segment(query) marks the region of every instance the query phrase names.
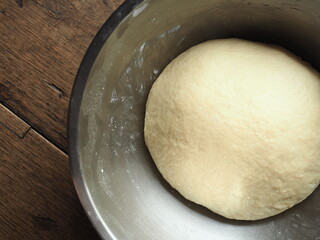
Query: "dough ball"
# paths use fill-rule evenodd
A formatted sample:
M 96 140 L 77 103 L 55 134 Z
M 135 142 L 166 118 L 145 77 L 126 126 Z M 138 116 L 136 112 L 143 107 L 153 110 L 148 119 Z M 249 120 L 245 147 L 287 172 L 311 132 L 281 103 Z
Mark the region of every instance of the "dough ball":
M 165 179 L 186 198 L 228 218 L 246 220 L 262 219 L 279 213 L 304 200 L 318 186 L 320 178 L 320 80 L 319 73 L 291 53 L 279 47 L 237 39 L 225 39 L 209 41 L 193 47 L 179 56 L 167 66 L 151 88 L 147 103 L 144 134 L 147 146 L 157 167 Z

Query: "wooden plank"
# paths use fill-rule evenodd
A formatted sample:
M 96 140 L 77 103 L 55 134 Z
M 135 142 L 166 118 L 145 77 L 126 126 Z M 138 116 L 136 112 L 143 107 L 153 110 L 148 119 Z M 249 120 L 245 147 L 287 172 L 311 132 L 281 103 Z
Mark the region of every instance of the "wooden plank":
M 54 240 L 63 239 L 99 239 L 91 224 L 85 215 L 74 189 L 70 175 L 67 155 L 58 149 L 31 128 L 22 138 L 5 126 L 11 125 L 7 122 L 4 124 L 0 124 L 0 235 L 0 239 L 10 239 L 14 240 L 27 239 L 25 240 L 50 239 Z M 0 117 L 9 122 L 12 118 L 12 114 L 6 109 L 0 107 Z M 15 117 L 14 121 L 24 127 L 25 123 Z
M 0 111 L 1 115 L 0 122 L 0 126 L 2 123 L 2 125 L 10 130 L 15 134 L 21 138 L 25 137 L 24 136 L 30 128 L 30 126 L 22 120 L 15 115 L 8 109 L 0 103 Z
M 94 0 L 88 1 L 74 0 L 70 1 L 60 0 L 40 0 L 26 1 L 7 0 L 0 2 L 0 93 L 0 101 L 44 136 L 62 149 L 66 151 L 66 127 L 68 103 L 74 78 L 82 58 L 90 42 L 97 31 L 109 16 L 124 0 Z

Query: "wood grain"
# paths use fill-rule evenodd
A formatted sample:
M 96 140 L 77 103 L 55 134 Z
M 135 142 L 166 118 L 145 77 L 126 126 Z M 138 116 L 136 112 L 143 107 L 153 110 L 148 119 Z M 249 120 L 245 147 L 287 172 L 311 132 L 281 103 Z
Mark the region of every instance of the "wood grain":
M 19 136 L 7 126 L 13 125 L 9 122 L 13 120 L 17 125 L 17 129 L 24 129 L 26 124 L 18 118 L 12 119 L 13 114 L 1 106 L 0 111 L 0 116 L 9 121 L 0 123 L 0 235 L 0 239 L 26 240 L 47 239 L 99 239 L 92 226 L 83 211 L 75 192 L 69 172 L 67 155 L 54 146 L 31 128 L 23 137 Z
M 109 16 L 124 0 L 92 0 L 88 1 L 74 0 L 28 0 L 7 0 L 0 2 L 0 32 L 0 102 L 20 117 L 27 123 L 64 151 L 66 151 L 66 128 L 68 103 L 73 83 L 77 69 L 88 46 L 97 31 Z
M 77 69 L 88 46 L 97 31 L 113 11 L 121 4 L 124 0 L 92 0 L 88 1 L 80 0 L 7 0 L 0 2 L 0 239 L 24 239 L 28 240 L 47 239 L 98 239 L 97 235 L 85 214 L 75 192 L 71 179 L 66 151 L 66 129 L 68 105 L 71 90 Z

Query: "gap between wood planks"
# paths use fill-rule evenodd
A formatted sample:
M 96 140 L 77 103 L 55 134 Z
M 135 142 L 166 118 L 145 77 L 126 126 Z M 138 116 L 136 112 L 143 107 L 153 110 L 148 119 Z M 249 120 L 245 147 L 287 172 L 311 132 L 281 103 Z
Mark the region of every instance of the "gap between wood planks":
M 66 155 L 68 153 L 55 144 L 49 139 L 39 131 L 28 123 L 26 120 L 21 117 L 16 113 L 2 103 L 0 103 L 0 113 L 1 117 L 0 120 L 0 124 L 2 125 L 10 131 L 22 139 L 25 137 L 28 132 L 32 129 L 52 145 L 60 151 Z
M 76 194 L 72 180 L 67 155 L 37 132 L 29 125 L 2 104 L 0 104 L 0 185 L 4 187 L 0 187 L 0 223 L 1 221 L 0 239 L 24 239 L 28 240 L 53 239 L 63 239 L 67 238 L 76 240 L 99 239 L 90 222 L 85 214 Z

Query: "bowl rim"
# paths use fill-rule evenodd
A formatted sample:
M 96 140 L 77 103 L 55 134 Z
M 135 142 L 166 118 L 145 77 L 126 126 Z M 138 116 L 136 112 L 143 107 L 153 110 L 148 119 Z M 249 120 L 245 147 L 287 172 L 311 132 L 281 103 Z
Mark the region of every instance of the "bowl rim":
M 82 176 L 79 140 L 79 133 L 80 111 L 83 94 L 90 71 L 101 49 L 110 36 L 120 23 L 132 12 L 135 7 L 146 0 L 125 0 L 110 16 L 101 27 L 90 44 L 81 62 L 74 81 L 69 103 L 67 127 L 67 140 L 68 146 L 67 146 L 70 169 L 74 185 L 79 199 L 88 217 L 101 238 L 110 240 L 116 238 L 109 227 L 103 223 L 102 219 L 94 205 L 87 186 Z

